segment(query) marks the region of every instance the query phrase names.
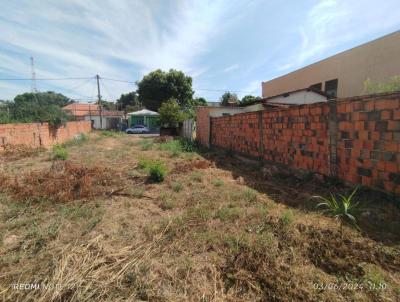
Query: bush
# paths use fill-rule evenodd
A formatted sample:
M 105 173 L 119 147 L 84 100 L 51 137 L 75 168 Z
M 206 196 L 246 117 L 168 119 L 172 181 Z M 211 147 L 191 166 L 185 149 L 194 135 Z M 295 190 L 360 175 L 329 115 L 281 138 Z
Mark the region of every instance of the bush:
M 152 164 L 149 169 L 149 180 L 153 181 L 154 182 L 162 182 L 164 179 L 166 175 L 166 168 L 164 164 L 160 162 L 155 162 L 157 163 Z
M 150 181 L 155 182 L 162 182 L 164 179 L 167 173 L 167 169 L 164 163 L 160 160 L 156 161 L 149 159 L 140 159 L 139 163 L 138 164 L 139 168 L 145 170 L 148 175 Z
M 68 157 L 68 151 L 62 146 L 57 144 L 53 146 L 52 153 L 52 157 L 50 157 L 54 160 L 66 160 Z
M 211 181 L 212 183 L 215 187 L 219 187 L 224 185 L 224 182 L 220 179 L 214 179 Z

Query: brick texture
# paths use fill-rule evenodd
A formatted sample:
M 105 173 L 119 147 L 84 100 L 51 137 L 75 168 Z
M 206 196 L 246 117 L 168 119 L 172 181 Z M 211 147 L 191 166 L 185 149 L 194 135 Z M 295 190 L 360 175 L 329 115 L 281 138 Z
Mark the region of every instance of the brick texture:
M 55 128 L 51 127 L 46 123 L 32 123 L 6 124 L 0 125 L 0 147 L 6 144 L 16 145 L 21 144 L 27 145 L 33 147 L 41 147 L 48 148 L 55 144 L 64 142 L 72 138 L 79 133 L 87 133 L 91 131 L 91 125 L 90 121 L 73 121 L 67 123 L 65 127 Z
M 209 147 L 210 125 L 209 108 L 207 107 L 197 107 L 196 112 L 196 139 L 203 145 Z
M 329 176 L 336 176 L 350 183 L 373 187 L 400 194 L 400 93 L 396 93 L 345 99 L 332 103 L 322 103 L 298 106 L 282 109 L 267 110 L 214 118 L 208 122 L 209 118 L 205 108 L 198 119 L 197 132 L 200 143 L 207 142 L 209 137 L 211 145 L 267 161 L 286 165 L 292 168 L 315 172 Z M 207 135 L 202 134 L 203 130 L 207 130 Z

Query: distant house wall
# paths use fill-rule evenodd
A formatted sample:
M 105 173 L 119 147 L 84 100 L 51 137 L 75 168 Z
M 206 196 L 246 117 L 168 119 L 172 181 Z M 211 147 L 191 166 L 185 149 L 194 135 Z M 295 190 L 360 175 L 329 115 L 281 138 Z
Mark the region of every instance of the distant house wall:
M 307 91 L 303 90 L 303 91 L 294 92 L 287 95 L 288 96 L 281 95 L 267 100 L 267 104 L 269 102 L 279 104 L 295 104 L 300 105 L 305 104 L 309 104 L 321 102 L 325 102 L 327 101 L 327 97 L 317 93 L 311 91 Z
M 85 120 L 88 121 L 93 121 L 93 128 L 96 129 L 100 129 L 104 130 L 109 129 L 117 129 L 117 124 L 122 121 L 120 117 L 111 117 L 103 116 L 102 119 L 102 124 L 100 121 L 100 116 L 96 115 L 92 115 L 94 116 L 85 116 Z
M 322 90 L 324 90 L 325 82 L 334 79 L 338 79 L 337 97 L 342 98 L 364 94 L 364 82 L 368 77 L 374 82 L 384 82 L 393 76 L 400 75 L 400 31 L 397 32 L 343 52 L 300 69 L 274 79 L 262 83 L 262 95 L 264 98 L 296 90 L 305 88 L 318 83 L 322 83 Z
M 75 136 L 81 133 L 87 133 L 91 131 L 90 121 L 73 121 L 71 122 L 67 122 L 66 127 L 62 126 L 58 128 L 51 127 L 48 123 L 29 123 L 7 124 L 0 125 L 0 149 L 5 145 L 19 145 L 21 144 L 33 147 L 41 147 L 48 148 L 55 144 L 59 144 L 71 139 Z

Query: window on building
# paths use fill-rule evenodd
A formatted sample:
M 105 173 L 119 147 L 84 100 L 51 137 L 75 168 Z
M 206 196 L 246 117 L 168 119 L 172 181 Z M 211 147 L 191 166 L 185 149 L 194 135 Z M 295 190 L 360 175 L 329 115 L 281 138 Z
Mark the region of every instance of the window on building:
M 322 91 L 322 83 L 316 83 L 318 84 L 314 84 L 309 87 L 311 89 Z
M 330 98 L 336 98 L 337 96 L 338 79 L 333 79 L 335 80 L 326 81 L 325 84 L 325 92 L 328 96 Z

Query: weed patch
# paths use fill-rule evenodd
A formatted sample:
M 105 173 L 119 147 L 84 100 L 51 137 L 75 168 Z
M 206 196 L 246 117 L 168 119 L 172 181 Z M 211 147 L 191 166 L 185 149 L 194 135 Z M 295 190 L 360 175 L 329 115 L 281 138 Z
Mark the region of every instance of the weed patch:
M 54 160 L 65 160 L 67 159 L 69 154 L 68 151 L 62 146 L 57 144 L 53 146 L 52 150 L 51 159 Z

